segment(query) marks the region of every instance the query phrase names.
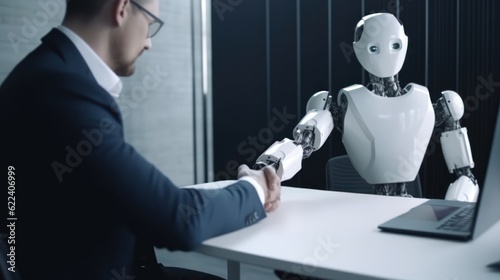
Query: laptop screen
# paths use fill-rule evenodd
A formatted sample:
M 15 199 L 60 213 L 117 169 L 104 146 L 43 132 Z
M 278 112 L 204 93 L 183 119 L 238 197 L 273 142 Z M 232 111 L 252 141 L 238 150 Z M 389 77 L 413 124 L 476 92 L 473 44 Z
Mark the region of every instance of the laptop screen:
M 474 229 L 473 236 L 475 237 L 484 232 L 500 219 L 500 171 L 500 108 L 497 115 L 491 150 L 484 183 L 480 188 L 481 193 L 478 200 L 476 225 Z
M 406 218 L 424 221 L 429 221 L 434 222 L 439 221 L 446 217 L 461 207 L 456 206 L 446 205 L 437 205 L 429 204 L 427 205 L 423 205 L 419 206 L 404 214 L 405 219 Z

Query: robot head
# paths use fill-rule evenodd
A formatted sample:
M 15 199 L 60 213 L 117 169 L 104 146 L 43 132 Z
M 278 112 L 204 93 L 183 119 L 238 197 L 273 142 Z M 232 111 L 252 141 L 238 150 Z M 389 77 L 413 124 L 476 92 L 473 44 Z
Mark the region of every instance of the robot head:
M 356 56 L 358 60 L 365 70 L 378 77 L 384 78 L 396 75 L 402 67 L 406 55 L 408 39 L 405 34 L 403 26 L 395 16 L 389 13 L 378 13 L 364 16 L 358 23 L 355 30 L 355 36 L 353 45 Z

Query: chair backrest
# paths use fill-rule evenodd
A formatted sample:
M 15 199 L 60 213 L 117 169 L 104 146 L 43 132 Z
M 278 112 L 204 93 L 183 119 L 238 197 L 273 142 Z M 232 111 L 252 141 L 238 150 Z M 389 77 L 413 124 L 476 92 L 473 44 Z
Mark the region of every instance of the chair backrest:
M 9 280 L 21 280 L 21 278 L 19 274 L 17 265 L 16 263 L 15 272 L 9 271 L 10 264 L 6 261 L 9 261 L 8 257 L 9 251 L 9 247 L 6 235 L 2 234 L 0 234 L 0 255 L 1 253 L 0 260 L 0 279 Z
M 328 160 L 326 167 L 327 190 L 350 192 L 369 194 L 374 194 L 374 190 L 373 186 L 365 181 L 359 174 L 353 166 L 347 154 L 342 156 L 335 157 Z M 420 182 L 418 174 L 416 178 L 413 182 L 407 182 L 406 186 L 408 193 L 414 197 L 422 197 Z

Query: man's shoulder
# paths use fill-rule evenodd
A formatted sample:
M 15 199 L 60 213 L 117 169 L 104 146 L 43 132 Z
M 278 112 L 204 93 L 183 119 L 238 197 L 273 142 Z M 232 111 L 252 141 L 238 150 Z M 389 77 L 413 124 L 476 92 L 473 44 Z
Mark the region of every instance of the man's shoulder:
M 42 64 L 38 65 L 34 65 L 28 69 L 19 68 L 18 71 L 11 73 L 4 82 L 0 88 L 0 96 L 7 98 L 6 100 L 21 98 L 25 101 L 28 100 L 39 101 L 55 99 L 63 99 L 69 101 L 79 101 L 83 99 L 100 103 L 112 104 L 114 102 L 111 96 L 97 83 L 93 77 L 87 74 L 79 72 L 67 67 L 55 67 Z
M 1 94 L 21 94 L 26 97 L 36 99 L 69 94 L 73 94 L 90 99 L 104 100 L 109 103 L 112 99 L 109 95 L 97 82 L 85 63 L 70 63 L 61 55 L 42 44 L 22 60 L 7 77 L 0 88 Z
M 9 75 L 0 87 L 0 97 L 5 106 L 9 106 L 8 110 L 13 112 L 28 108 L 34 112 L 42 110 L 50 110 L 54 112 L 58 112 L 69 113 L 73 110 L 77 109 L 84 110 L 95 110 L 107 111 L 113 114 L 117 114 L 118 110 L 116 103 L 109 93 L 100 86 L 90 72 L 85 69 L 75 69 L 75 65 L 66 63 L 58 54 L 44 49 L 43 45 L 23 59 Z M 85 64 L 80 67 L 86 67 Z
M 53 86 L 60 85 L 54 81 L 61 82 L 68 80 L 73 82 L 88 83 L 93 83 L 88 68 L 84 63 L 70 63 L 62 52 L 53 48 L 46 44 L 41 44 L 20 61 L 8 75 L 2 85 L 4 87 L 14 87 L 18 88 L 33 87 L 42 87 L 46 85 Z

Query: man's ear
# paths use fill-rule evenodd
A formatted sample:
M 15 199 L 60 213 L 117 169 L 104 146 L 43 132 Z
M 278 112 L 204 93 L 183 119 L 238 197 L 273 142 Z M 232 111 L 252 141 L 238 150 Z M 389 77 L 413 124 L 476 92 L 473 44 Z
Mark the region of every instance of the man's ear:
M 131 4 L 130 0 L 114 0 L 112 5 L 112 9 L 113 23 L 114 24 L 118 26 L 121 26 L 125 20 L 126 17 L 129 16 L 129 5 L 132 5 Z

